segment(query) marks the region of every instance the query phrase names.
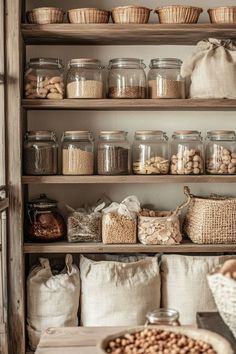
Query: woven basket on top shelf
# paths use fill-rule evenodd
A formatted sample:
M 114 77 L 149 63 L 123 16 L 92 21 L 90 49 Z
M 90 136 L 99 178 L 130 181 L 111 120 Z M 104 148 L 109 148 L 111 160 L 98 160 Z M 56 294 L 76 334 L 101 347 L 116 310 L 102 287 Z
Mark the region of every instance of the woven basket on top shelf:
M 72 9 L 68 11 L 68 20 L 70 23 L 85 24 L 107 23 L 109 22 L 110 12 L 108 11 L 95 8 L 79 8 L 77 9 Z
M 32 10 L 31 10 L 26 13 L 27 21 L 32 24 L 46 24 L 61 23 L 63 22 L 64 14 L 64 10 L 59 8 L 49 7 L 43 7 L 39 8 L 36 8 Z
M 236 23 L 236 6 L 229 7 L 225 7 L 224 6 L 220 7 L 214 8 L 208 10 L 208 12 L 210 19 L 211 23 Z
M 148 23 L 150 15 L 151 9 L 145 7 L 133 6 L 120 6 L 122 7 L 117 7 L 113 9 L 112 10 L 112 19 L 114 23 L 123 24 L 141 24 Z
M 199 16 L 203 10 L 202 8 L 189 6 L 179 5 L 169 5 L 171 6 L 166 6 L 158 8 L 155 11 L 157 14 L 159 18 L 159 22 L 162 24 L 168 24 L 166 23 L 172 24 L 177 23 L 182 24 L 193 23 L 197 23 L 199 18 Z

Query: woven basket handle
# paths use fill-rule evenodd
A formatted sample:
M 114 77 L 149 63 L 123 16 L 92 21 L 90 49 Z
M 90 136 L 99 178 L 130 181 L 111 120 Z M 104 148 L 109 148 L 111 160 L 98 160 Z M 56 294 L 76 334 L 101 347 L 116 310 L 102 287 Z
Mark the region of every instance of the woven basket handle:
M 187 197 L 187 201 L 183 202 L 180 206 L 178 206 L 174 212 L 174 214 L 178 215 L 183 208 L 189 205 L 190 201 L 191 201 L 192 195 L 190 192 L 190 191 L 189 187 L 185 186 L 184 188 L 184 192 Z

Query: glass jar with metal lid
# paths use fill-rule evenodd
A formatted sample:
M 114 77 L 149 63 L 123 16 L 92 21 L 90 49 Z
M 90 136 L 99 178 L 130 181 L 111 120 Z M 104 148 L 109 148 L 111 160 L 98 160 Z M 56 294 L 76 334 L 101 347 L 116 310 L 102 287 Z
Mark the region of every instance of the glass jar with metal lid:
M 146 316 L 146 325 L 159 325 L 176 326 L 180 326 L 179 318 L 179 314 L 177 310 L 166 308 L 159 308 L 161 309 L 156 309 L 149 312 Z
M 150 69 L 148 75 L 148 92 L 149 98 L 181 99 L 185 99 L 185 79 L 181 76 L 180 72 L 182 61 L 178 59 L 172 58 L 158 58 L 156 59 L 152 59 L 150 65 Z
M 171 168 L 170 170 L 171 174 L 176 174 L 185 175 L 194 174 L 196 175 L 204 173 L 204 162 L 203 145 L 202 140 L 201 133 L 197 131 L 190 131 L 185 130 L 181 131 L 175 131 L 172 137 L 171 150 Z
M 146 94 L 146 82 L 145 65 L 141 59 L 129 58 L 119 58 L 110 60 L 109 66 L 108 83 L 108 94 L 109 98 L 116 99 L 140 99 L 145 98 Z
M 134 174 L 168 174 L 169 170 L 169 148 L 168 139 L 165 132 L 161 131 L 156 131 L 148 130 L 146 131 L 136 131 L 133 146 L 133 161 L 132 165 Z
M 54 175 L 58 173 L 58 145 L 56 136 L 54 131 L 28 131 L 25 135 L 24 145 L 23 150 L 23 157 L 24 173 L 27 175 Z
M 63 175 L 93 175 L 94 171 L 94 143 L 93 134 L 88 131 L 67 131 L 63 133 L 62 142 L 62 171 Z
M 62 60 L 53 58 L 31 58 L 27 66 L 24 78 L 25 86 L 24 88 L 25 96 L 28 99 L 42 98 L 43 99 L 63 99 L 64 95 L 64 67 L 62 63 Z
M 103 78 L 103 71 L 104 67 L 102 66 L 100 61 L 96 59 L 86 58 L 80 58 L 78 59 L 72 59 L 68 64 L 67 77 L 66 82 L 67 88 L 67 98 L 98 99 L 103 98 L 104 89 Z
M 236 135 L 234 131 L 222 130 L 216 130 L 214 131 L 209 131 L 207 134 L 207 143 L 205 152 L 206 156 L 206 172 L 210 174 L 236 174 Z
M 98 151 L 97 162 L 98 166 L 97 167 L 99 175 L 122 175 L 130 173 L 130 145 L 127 139 L 127 132 L 123 131 L 101 131 L 99 136 Z

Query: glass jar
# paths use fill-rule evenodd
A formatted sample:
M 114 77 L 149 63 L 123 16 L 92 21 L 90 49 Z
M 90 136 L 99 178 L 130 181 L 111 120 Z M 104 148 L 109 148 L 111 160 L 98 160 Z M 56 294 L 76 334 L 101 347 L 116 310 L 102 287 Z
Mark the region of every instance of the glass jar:
M 67 87 L 67 98 L 78 98 L 85 99 L 89 98 L 94 99 L 99 99 L 103 98 L 104 89 L 103 78 L 103 68 L 100 61 L 95 59 L 85 58 L 80 58 L 78 59 L 73 59 L 69 62 L 68 66 L 66 83 Z
M 208 142 L 206 146 L 206 172 L 210 174 L 236 174 L 236 135 L 234 131 L 220 130 L 218 131 L 211 131 L 207 133 L 207 138 L 206 138 Z
M 166 308 L 159 308 L 161 309 L 156 309 L 152 311 L 149 312 L 146 316 L 146 325 L 159 325 L 176 326 L 180 326 L 179 318 L 179 314 L 177 310 Z
M 24 164 L 24 174 L 29 175 L 54 175 L 58 173 L 58 145 L 56 136 L 54 131 L 28 131 L 25 136 L 24 147 L 23 166 Z
M 43 99 L 63 99 L 64 95 L 64 68 L 62 64 L 62 60 L 58 59 L 48 58 L 31 58 L 27 66 L 24 79 L 25 83 L 25 97 L 28 99 L 42 98 Z
M 127 139 L 127 132 L 123 131 L 101 131 L 100 133 L 98 147 L 98 155 L 97 160 L 98 166 L 98 175 L 122 175 L 130 173 L 130 145 Z
M 158 58 L 156 59 L 152 59 L 150 65 L 150 69 L 148 75 L 148 92 L 149 98 L 155 99 L 156 98 L 179 99 L 185 99 L 185 79 L 181 76 L 180 72 L 182 61 L 178 59 L 172 58 Z
M 140 99 L 145 98 L 146 94 L 146 75 L 144 70 L 145 66 L 142 59 L 126 58 L 121 59 L 116 59 L 110 60 L 109 66 L 108 83 L 108 97 L 114 99 Z
M 156 131 L 149 130 L 145 131 L 137 131 L 135 134 L 135 139 L 133 145 L 133 174 L 168 174 L 169 170 L 169 150 L 168 139 L 166 135 L 163 131 Z
M 56 241 L 60 240 L 64 238 L 66 234 L 66 226 L 65 222 L 63 218 L 60 214 L 57 209 L 57 201 L 49 199 L 45 194 L 41 194 L 39 198 L 35 199 L 28 203 L 28 212 L 27 229 L 27 233 L 29 240 L 34 241 L 43 241 L 41 242 L 50 241 Z
M 63 133 L 62 142 L 62 171 L 63 175 L 93 175 L 94 171 L 94 141 L 92 133 L 88 131 L 67 131 Z
M 171 152 L 171 174 L 187 175 L 192 174 L 198 175 L 204 173 L 204 169 L 203 146 L 202 140 L 201 133 L 197 131 L 191 131 L 183 130 L 183 131 L 175 131 L 172 137 Z

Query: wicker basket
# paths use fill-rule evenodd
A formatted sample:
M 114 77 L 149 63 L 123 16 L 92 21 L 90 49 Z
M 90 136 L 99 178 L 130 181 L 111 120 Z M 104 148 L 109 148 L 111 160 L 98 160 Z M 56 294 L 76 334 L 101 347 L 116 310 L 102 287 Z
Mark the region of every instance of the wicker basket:
M 189 188 L 185 187 L 184 191 L 187 196 L 190 196 L 191 200 L 189 205 L 184 224 L 184 231 L 193 242 L 199 244 L 227 244 L 236 243 L 236 198 L 231 197 L 227 198 L 213 195 L 208 198 L 198 197 L 191 194 Z
M 159 22 L 162 24 L 173 23 L 180 23 L 184 24 L 191 23 L 197 23 L 198 21 L 199 16 L 203 10 L 202 8 L 194 7 L 190 6 L 176 5 L 169 5 L 171 6 L 166 6 L 158 8 L 155 11 L 157 14 L 159 18 Z
M 208 12 L 210 19 L 211 23 L 236 23 L 236 7 L 234 6 L 230 7 L 220 7 L 209 9 L 208 8 Z
M 28 23 L 35 24 L 46 24 L 61 23 L 63 22 L 64 14 L 64 10 L 59 8 L 49 7 L 43 7 L 39 8 L 36 8 L 32 10 L 27 12 L 26 15 Z
M 95 8 L 79 8 L 77 9 L 73 9 L 68 11 L 67 16 L 68 14 L 68 20 L 70 23 L 85 24 L 105 23 L 109 23 L 110 12 L 108 11 Z
M 123 6 L 121 7 L 117 7 L 113 9 L 112 10 L 112 19 L 114 23 L 123 24 L 141 24 L 148 23 L 150 15 L 151 9 L 145 7 L 133 6 Z

